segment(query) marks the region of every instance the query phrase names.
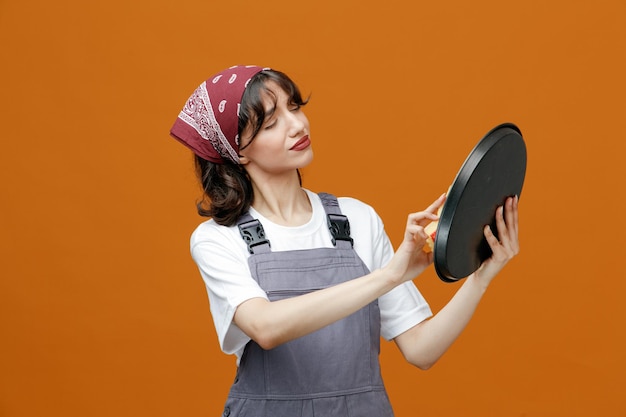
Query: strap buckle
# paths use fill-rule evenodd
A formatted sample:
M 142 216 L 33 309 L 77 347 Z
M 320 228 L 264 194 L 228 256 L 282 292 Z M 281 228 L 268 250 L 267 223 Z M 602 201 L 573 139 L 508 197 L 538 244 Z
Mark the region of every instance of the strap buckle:
M 333 214 L 328 214 L 327 216 L 329 229 L 332 236 L 332 242 L 335 247 L 336 245 L 336 241 L 339 240 L 344 241 L 348 241 L 353 247 L 353 240 L 350 236 L 350 226 L 349 221 L 347 217 L 343 215 Z
M 243 239 L 247 244 L 249 253 L 253 255 L 254 251 L 253 248 L 260 245 L 267 244 L 271 247 L 269 240 L 266 239 L 263 227 L 259 221 L 255 219 L 251 221 L 243 223 L 238 225 L 241 235 Z

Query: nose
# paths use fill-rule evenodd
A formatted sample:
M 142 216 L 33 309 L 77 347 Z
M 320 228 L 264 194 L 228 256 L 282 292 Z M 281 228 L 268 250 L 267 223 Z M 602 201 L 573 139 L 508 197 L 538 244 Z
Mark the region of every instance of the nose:
M 302 111 L 295 112 L 289 112 L 289 134 L 291 137 L 295 137 L 302 133 L 305 128 L 306 124 L 306 117 Z

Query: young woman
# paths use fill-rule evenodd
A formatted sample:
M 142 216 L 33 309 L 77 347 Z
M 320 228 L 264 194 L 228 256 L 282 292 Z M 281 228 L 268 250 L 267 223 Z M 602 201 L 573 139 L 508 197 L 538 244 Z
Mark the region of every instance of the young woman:
M 355 199 L 314 193 L 302 187 L 298 170 L 310 164 L 313 154 L 309 123 L 302 109 L 306 102 L 293 82 L 282 72 L 254 66 L 236 66 L 221 72 L 202 83 L 190 97 L 171 130 L 171 135 L 194 151 L 199 175 L 205 192 L 204 201 L 198 205 L 199 214 L 212 218 L 197 227 L 191 238 L 191 252 L 205 282 L 212 314 L 222 351 L 237 356 L 238 370 L 224 409 L 224 416 L 284 417 L 307 416 L 393 416 L 381 377 L 378 360 L 380 337 L 394 341 L 408 362 L 424 370 L 432 366 L 464 329 L 491 280 L 519 250 L 517 198 L 509 198 L 496 214 L 499 241 L 487 225 L 484 233 L 494 255 L 466 280 L 446 306 L 435 316 L 411 280 L 432 263 L 432 254 L 422 250 L 427 238 L 423 227 L 439 218 L 435 214 L 446 198 L 442 195 L 424 210 L 408 215 L 403 241 L 395 253 L 374 209 Z

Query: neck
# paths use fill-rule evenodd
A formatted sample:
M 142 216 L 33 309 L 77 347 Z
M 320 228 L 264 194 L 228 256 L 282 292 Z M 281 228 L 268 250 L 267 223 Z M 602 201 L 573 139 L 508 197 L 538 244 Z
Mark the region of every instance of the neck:
M 252 183 L 254 191 L 254 197 L 253 208 L 265 217 L 275 223 L 286 226 L 298 226 L 304 224 L 310 220 L 312 213 L 311 204 L 305 191 L 301 188 L 298 177 L 297 172 L 293 170 L 293 174 L 256 180 L 252 177 Z

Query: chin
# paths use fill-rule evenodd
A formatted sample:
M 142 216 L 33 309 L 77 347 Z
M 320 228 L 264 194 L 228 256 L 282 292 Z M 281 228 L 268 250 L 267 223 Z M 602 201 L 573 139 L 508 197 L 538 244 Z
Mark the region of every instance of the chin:
M 313 152 L 312 150 L 308 150 L 305 157 L 303 154 L 303 160 L 299 168 L 304 168 L 310 164 L 313 160 Z

